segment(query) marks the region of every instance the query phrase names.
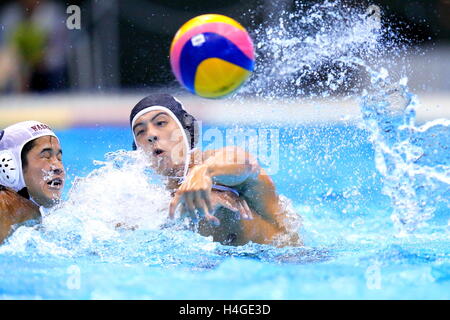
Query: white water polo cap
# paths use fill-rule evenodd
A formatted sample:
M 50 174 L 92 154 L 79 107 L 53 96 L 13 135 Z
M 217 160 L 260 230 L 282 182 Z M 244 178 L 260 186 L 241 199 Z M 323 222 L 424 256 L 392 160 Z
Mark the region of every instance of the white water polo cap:
M 172 118 L 181 130 L 181 132 L 186 149 L 188 152 L 186 155 L 183 177 L 185 177 L 189 169 L 190 153 L 194 151 L 198 138 L 198 127 L 197 120 L 185 110 L 181 102 L 171 95 L 169 94 L 160 94 L 156 93 L 143 98 L 132 110 L 130 114 L 130 125 L 132 132 L 137 119 L 141 116 L 149 112 L 157 110 L 163 111 Z M 133 150 L 137 149 L 136 137 L 133 131 L 133 136 L 134 140 L 133 145 Z
M 50 136 L 57 137 L 50 127 L 47 125 L 37 121 L 23 121 L 10 126 L 0 131 L 0 185 L 8 187 L 16 191 L 16 192 L 26 187 L 22 167 L 21 154 L 22 150 L 26 143 L 38 138 L 45 136 Z

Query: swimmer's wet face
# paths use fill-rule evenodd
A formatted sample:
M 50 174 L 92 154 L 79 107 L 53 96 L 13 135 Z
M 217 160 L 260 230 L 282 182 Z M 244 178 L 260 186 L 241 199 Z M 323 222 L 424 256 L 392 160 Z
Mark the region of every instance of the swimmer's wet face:
M 150 156 L 151 162 L 151 166 L 160 174 L 170 176 L 182 175 L 185 161 L 185 156 L 188 151 L 183 140 L 182 129 L 168 113 L 160 110 L 155 110 L 144 114 L 137 118 L 132 128 L 137 146 L 142 149 Z
M 29 149 L 24 147 L 23 154 L 23 171 L 25 183 L 29 194 L 38 204 L 48 208 L 53 206 L 60 200 L 65 180 L 64 167 L 62 161 L 62 151 L 58 139 L 52 136 L 44 136 L 29 142 L 33 146 Z

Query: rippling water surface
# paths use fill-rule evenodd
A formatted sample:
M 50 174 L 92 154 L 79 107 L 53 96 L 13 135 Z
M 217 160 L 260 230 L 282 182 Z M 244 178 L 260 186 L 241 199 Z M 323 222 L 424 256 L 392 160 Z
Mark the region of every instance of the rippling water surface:
M 182 225 L 165 227 L 169 197 L 158 178 L 142 166 L 139 153 L 128 152 L 132 136 L 127 128 L 75 128 L 58 132 L 62 140 L 69 179 L 64 202 L 42 218 L 41 224 L 20 226 L 0 249 L 0 298 L 84 299 L 125 298 L 148 299 L 316 299 L 377 298 L 450 299 L 450 231 L 449 120 L 441 119 L 426 123 L 416 123 L 415 112 L 421 107 L 420 98 L 408 90 L 406 74 L 395 77 L 389 74 L 389 61 L 379 62 L 378 57 L 387 52 L 402 55 L 398 36 L 365 8 L 350 9 L 335 1 L 307 7 L 298 3 L 298 13 L 285 13 L 253 30 L 258 59 L 255 76 L 231 98 L 244 101 L 249 96 L 268 101 L 281 98 L 287 101 L 301 97 L 333 98 L 335 94 L 358 99 L 363 117 L 359 123 L 315 124 L 287 127 L 266 123 L 239 127 L 240 130 L 268 128 L 278 132 L 279 159 L 273 179 L 290 213 L 303 219 L 297 231 L 304 240 L 306 246 L 281 248 L 254 244 L 237 247 L 224 246 L 185 229 Z

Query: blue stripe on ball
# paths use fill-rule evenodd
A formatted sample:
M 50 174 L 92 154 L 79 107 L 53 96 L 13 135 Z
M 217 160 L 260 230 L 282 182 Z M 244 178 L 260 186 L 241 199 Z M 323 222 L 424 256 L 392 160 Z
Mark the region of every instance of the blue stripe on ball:
M 195 77 L 197 68 L 202 61 L 211 58 L 219 58 L 239 66 L 249 71 L 253 71 L 254 67 L 254 61 L 246 56 L 235 44 L 226 38 L 216 33 L 202 33 L 205 38 L 205 42 L 199 46 L 194 46 L 191 41 L 186 42 L 182 50 L 180 57 L 180 71 L 183 83 L 192 93 L 195 93 Z

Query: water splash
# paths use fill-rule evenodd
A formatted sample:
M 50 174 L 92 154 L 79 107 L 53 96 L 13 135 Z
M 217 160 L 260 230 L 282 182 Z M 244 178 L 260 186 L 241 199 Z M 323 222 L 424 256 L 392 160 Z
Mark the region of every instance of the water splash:
M 408 92 L 405 79 L 397 82 L 389 77 L 388 66 L 376 68 L 380 63 L 377 59 L 395 46 L 397 35 L 389 27 L 382 28 L 380 22 L 372 17 L 366 7 L 350 8 L 340 1 L 326 1 L 309 6 L 297 1 L 295 12 L 282 12 L 275 21 L 270 20 L 253 31 L 257 52 L 257 69 L 252 79 L 236 96 L 249 95 L 266 100 L 301 97 L 318 97 L 332 99 L 335 94 L 361 95 L 361 107 L 365 129 L 369 132 L 376 154 L 376 166 L 384 180 L 384 193 L 392 199 L 392 219 L 400 234 L 412 232 L 431 219 L 438 205 L 448 202 L 449 171 L 448 134 L 448 120 L 437 120 L 418 127 L 415 123 L 415 111 L 418 106 L 417 98 Z M 106 161 L 98 163 L 102 166 L 86 177 L 75 182 L 66 201 L 43 217 L 41 226 L 23 226 L 0 248 L 0 252 L 37 252 L 73 255 L 83 255 L 89 252 L 111 259 L 118 259 L 122 256 L 132 259 L 138 257 L 149 263 L 175 263 L 185 258 L 189 261 L 200 259 L 196 253 L 209 254 L 221 246 L 208 239 L 184 230 L 163 229 L 170 197 L 159 181 L 153 176 L 147 174 L 138 153 L 121 152 L 107 154 Z M 259 246 L 249 245 L 242 250 L 259 251 Z M 327 229 L 334 240 L 337 233 Z M 347 225 L 341 225 L 343 233 Z M 374 238 L 381 243 L 383 238 Z M 333 194 L 331 188 L 327 195 Z
M 383 192 L 391 199 L 392 212 L 378 203 L 355 210 L 360 216 L 347 215 L 339 210 L 339 204 L 357 206 L 357 198 L 366 197 L 371 185 L 363 176 L 376 171 L 370 166 L 359 175 L 361 182 L 351 179 L 339 199 L 337 190 L 327 185 L 333 178 L 342 186 L 341 176 L 305 180 L 317 190 L 325 189 L 324 196 L 316 198 L 316 207 L 295 197 L 292 205 L 286 202 L 293 217 L 298 213 L 303 217 L 306 244 L 313 247 L 295 248 L 281 248 L 252 244 L 234 248 L 214 243 L 211 239 L 184 229 L 182 225 L 166 228 L 164 224 L 170 197 L 157 179 L 147 172 L 139 153 L 118 152 L 109 154 L 96 170 L 86 177 L 76 181 L 65 201 L 43 216 L 41 224 L 20 226 L 0 249 L 1 270 L 6 273 L 0 277 L 1 298 L 79 298 L 212 299 L 253 299 L 344 298 L 395 299 L 408 297 L 414 299 L 448 299 L 450 221 L 433 228 L 426 227 L 441 205 L 449 206 L 449 120 L 441 119 L 417 125 L 415 113 L 420 106 L 417 97 L 408 91 L 406 78 L 393 80 L 388 65 L 381 65 L 371 57 L 384 52 L 389 46 L 380 38 L 390 31 L 381 30 L 365 18 L 366 10 L 353 11 L 339 5 L 340 1 L 326 1 L 322 4 L 301 7 L 299 14 L 283 13 L 274 25 L 265 25 L 257 30 L 258 68 L 253 78 L 242 91 L 257 98 L 268 99 L 317 96 L 324 97 L 339 93 L 359 96 L 364 127 L 375 150 L 375 165 L 383 181 Z M 329 127 L 323 127 L 311 135 L 322 136 L 319 145 L 313 146 L 311 137 L 297 135 L 290 147 L 294 150 L 286 166 L 301 170 L 285 173 L 289 182 L 297 175 L 308 175 L 314 170 L 292 165 L 301 161 L 301 156 L 310 157 L 312 166 L 327 173 L 337 163 L 349 160 L 342 153 L 349 152 L 345 144 L 362 137 L 355 135 L 346 141 Z M 64 287 L 68 268 L 75 262 L 82 272 L 82 290 L 74 291 Z M 391 236 L 395 233 L 409 236 L 405 242 Z M 341 143 L 337 148 L 328 146 L 331 139 Z M 317 150 L 323 151 L 325 161 L 314 154 Z M 353 174 L 352 169 L 343 170 L 342 174 Z M 289 188 L 301 188 L 293 183 Z
M 328 97 L 337 93 L 353 94 L 360 92 L 361 86 L 365 81 L 358 66 L 353 63 L 345 63 L 354 59 L 362 59 L 366 61 L 375 61 L 375 58 L 386 52 L 392 41 L 397 38 L 393 31 L 381 27 L 381 13 L 376 6 L 368 6 L 350 7 L 341 1 L 325 1 L 312 6 L 296 0 L 293 12 L 286 11 L 274 17 L 275 13 L 270 14 L 268 19 L 254 30 L 252 36 L 255 42 L 257 56 L 256 65 L 256 70 L 251 80 L 238 94 L 249 95 L 271 100 L 272 99 L 299 97 Z
M 363 113 L 364 124 L 371 135 L 370 139 L 374 146 L 376 167 L 384 178 L 383 193 L 391 198 L 393 208 L 392 219 L 400 237 L 404 236 L 426 225 L 426 221 L 430 220 L 437 208 L 442 205 L 449 206 L 450 180 L 450 158 L 448 150 L 448 143 L 450 139 L 450 119 L 437 119 L 426 123 L 420 126 L 416 124 L 416 112 L 421 106 L 417 96 L 408 91 L 406 78 L 401 79 L 397 84 L 390 83 L 387 70 L 383 69 L 378 72 L 371 70 L 373 87 L 371 95 L 366 91 L 361 98 L 361 109 Z
M 6 245 L 0 248 L 1 252 L 32 252 L 37 247 L 42 248 L 36 251 L 43 253 L 66 254 L 76 255 L 104 248 L 105 243 L 121 242 L 122 232 L 129 230 L 158 230 L 165 221 L 167 216 L 167 210 L 170 199 L 169 193 L 155 177 L 146 173 L 146 163 L 143 153 L 137 152 L 117 151 L 106 155 L 106 161 L 96 162 L 100 167 L 85 177 L 75 179 L 66 200 L 43 214 L 41 224 L 34 226 L 22 226 L 12 236 Z
M 363 117 L 362 127 L 368 131 L 375 150 L 375 165 L 383 179 L 383 193 L 390 197 L 393 211 L 391 217 L 398 235 L 406 235 L 424 226 L 432 217 L 437 208 L 449 205 L 449 180 L 450 164 L 448 148 L 450 120 L 442 119 L 431 121 L 420 126 L 416 125 L 416 110 L 420 107 L 419 98 L 408 90 L 406 74 L 408 66 L 403 66 L 403 75 L 390 75 L 389 66 L 402 60 L 408 46 L 408 41 L 390 27 L 379 8 L 375 6 L 348 7 L 343 1 L 324 1 L 313 5 L 296 2 L 292 12 L 271 13 L 269 19 L 254 30 L 252 35 L 255 40 L 257 56 L 257 69 L 251 80 L 235 97 L 248 95 L 267 100 L 284 100 L 288 102 L 298 98 L 325 98 L 332 100 L 339 96 L 358 99 Z
M 15 231 L 0 248 L 0 255 L 49 256 L 59 256 L 77 258 L 89 256 L 110 262 L 140 263 L 167 267 L 180 264 L 196 268 L 211 268 L 228 256 L 253 256 L 258 252 L 264 252 L 265 259 L 282 260 L 284 251 L 292 255 L 295 248 L 283 250 L 267 245 L 249 244 L 240 248 L 231 248 L 212 241 L 212 237 L 204 237 L 192 231 L 187 220 L 174 223 L 168 219 L 168 210 L 171 197 L 163 182 L 148 168 L 146 156 L 142 151 L 119 151 L 106 154 L 104 161 L 94 161 L 99 167 L 83 178 L 76 178 L 65 200 L 55 207 L 43 213 L 40 223 L 20 226 Z M 290 200 L 281 195 L 281 205 L 286 213 L 290 232 L 298 232 L 301 224 Z M 309 249 L 298 249 L 298 264 L 324 256 L 317 253 L 308 258 Z

